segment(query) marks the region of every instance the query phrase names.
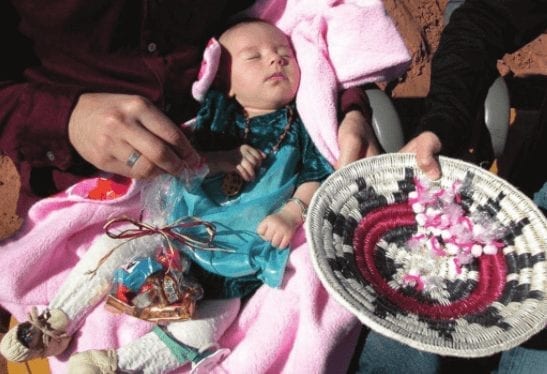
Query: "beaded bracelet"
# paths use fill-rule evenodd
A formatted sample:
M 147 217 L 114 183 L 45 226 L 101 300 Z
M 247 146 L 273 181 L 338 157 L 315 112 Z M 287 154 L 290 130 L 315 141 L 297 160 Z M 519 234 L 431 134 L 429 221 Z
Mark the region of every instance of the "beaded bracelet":
M 300 198 L 294 197 L 290 197 L 285 203 L 285 205 L 289 203 L 289 202 L 293 202 L 297 204 L 299 207 L 301 211 L 301 214 L 302 222 L 305 222 L 306 218 L 307 210 L 307 204 L 303 202 Z

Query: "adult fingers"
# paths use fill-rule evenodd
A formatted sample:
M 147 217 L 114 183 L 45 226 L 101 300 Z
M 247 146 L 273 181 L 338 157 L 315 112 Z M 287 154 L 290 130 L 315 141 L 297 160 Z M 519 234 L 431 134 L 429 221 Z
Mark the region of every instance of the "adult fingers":
M 121 142 L 112 151 L 110 165 L 112 165 L 108 171 L 138 179 L 149 178 L 159 174 L 164 171 L 158 167 L 145 156 L 137 149 L 133 146 L 125 142 Z
M 336 164 L 337 169 L 344 167 L 350 163 L 359 159 L 362 153 L 362 142 L 356 142 L 356 144 L 350 146 L 346 145 L 345 147 L 340 149 L 340 155 Z
M 175 175 L 179 173 L 186 165 L 185 160 L 178 155 L 171 146 L 162 139 L 152 133 L 139 122 L 134 123 L 125 127 L 126 132 L 123 137 L 133 148 L 141 153 L 144 159 L 148 160 L 152 164 L 168 173 Z M 146 174 L 143 164 L 139 163 L 135 170 L 140 170 L 141 174 Z M 121 161 L 125 162 L 126 158 L 122 158 Z
M 200 158 L 197 152 L 192 146 L 180 128 L 178 128 L 175 124 L 153 105 L 145 101 L 137 104 L 143 106 L 138 117 L 143 127 L 162 141 L 170 145 L 175 154 L 189 166 L 192 167 L 198 165 Z M 156 160 L 159 162 L 165 162 L 161 157 Z M 151 161 L 156 161 L 154 157 Z
M 440 165 L 436 157 L 433 153 L 426 149 L 419 149 L 416 153 L 416 158 L 417 166 L 425 173 L 428 178 L 432 180 L 438 180 L 441 176 L 441 172 Z
M 425 173 L 427 177 L 433 180 L 436 180 L 440 178 L 442 174 L 439 162 L 438 163 L 437 155 L 440 151 L 441 147 L 441 143 L 438 137 L 433 132 L 424 132 L 412 140 L 399 151 L 402 152 L 410 152 L 416 154 L 416 158 L 417 166 Z
M 180 130 L 147 100 L 139 96 L 97 93 L 81 95 L 71 115 L 68 128 L 70 142 L 81 156 L 99 169 L 128 176 L 147 176 L 159 169 L 172 173 L 177 173 L 184 164 L 183 161 L 192 166 L 199 158 Z M 131 169 L 126 164 L 128 157 L 135 149 L 143 155 Z
M 366 148 L 365 152 L 364 157 L 369 157 L 378 155 L 381 153 L 380 146 L 375 142 L 369 142 Z

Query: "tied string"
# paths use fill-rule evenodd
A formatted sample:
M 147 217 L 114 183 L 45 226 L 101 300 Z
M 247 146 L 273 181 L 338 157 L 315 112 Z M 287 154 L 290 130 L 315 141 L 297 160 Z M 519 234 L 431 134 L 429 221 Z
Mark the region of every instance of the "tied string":
M 190 216 L 189 221 L 180 220 L 170 225 L 163 227 L 158 227 L 126 217 L 113 218 L 105 224 L 104 229 L 109 237 L 115 239 L 135 239 L 144 236 L 156 234 L 162 235 L 167 241 L 170 248 L 172 247 L 172 240 L 177 240 L 183 244 L 187 244 L 192 247 L 209 250 L 215 250 L 212 245 L 216 232 L 215 226 L 211 223 Z M 195 238 L 187 234 L 178 232 L 174 229 L 185 229 L 198 227 L 202 226 L 206 229 L 207 237 L 205 240 L 199 238 Z M 117 233 L 111 232 L 114 225 L 126 223 L 132 224 L 135 228 L 129 228 Z
M 216 227 L 212 223 L 193 217 L 182 219 L 170 225 L 159 227 L 149 224 L 124 216 L 109 220 L 103 227 L 107 236 L 113 239 L 128 239 L 113 248 L 99 260 L 98 264 L 93 270 L 86 272 L 93 275 L 105 261 L 121 246 L 132 240 L 145 236 L 158 234 L 162 236 L 166 241 L 171 255 L 178 255 L 173 245 L 173 241 L 177 241 L 182 244 L 186 244 L 190 249 L 198 248 L 204 250 L 231 252 L 235 251 L 212 245 L 216 232 Z M 205 238 L 202 238 L 181 232 L 176 229 L 192 229 L 190 228 L 203 227 L 207 234 Z M 114 227 L 120 224 L 129 224 L 133 226 L 118 232 L 113 231 Z
M 32 307 L 29 316 L 28 322 L 35 328 L 39 330 L 42 334 L 42 348 L 40 351 L 41 354 L 45 354 L 48 346 L 53 341 L 59 345 L 62 341 L 70 338 L 66 333 L 56 329 L 51 326 L 48 322 L 48 320 L 51 316 L 50 311 L 46 309 L 42 314 L 38 314 L 37 307 Z M 29 339 L 32 339 L 31 334 L 29 334 Z

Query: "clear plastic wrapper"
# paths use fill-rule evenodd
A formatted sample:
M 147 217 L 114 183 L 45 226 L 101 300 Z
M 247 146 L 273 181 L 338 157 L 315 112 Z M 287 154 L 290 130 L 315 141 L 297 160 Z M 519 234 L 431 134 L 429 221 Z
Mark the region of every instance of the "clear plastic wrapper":
M 116 270 L 112 287 L 107 299 L 107 306 L 116 311 L 123 312 L 138 318 L 160 323 L 165 321 L 190 319 L 194 313 L 196 302 L 203 297 L 203 290 L 201 286 L 190 278 L 187 273 L 190 266 L 189 260 L 176 251 L 160 247 L 154 256 L 135 258 L 126 265 Z

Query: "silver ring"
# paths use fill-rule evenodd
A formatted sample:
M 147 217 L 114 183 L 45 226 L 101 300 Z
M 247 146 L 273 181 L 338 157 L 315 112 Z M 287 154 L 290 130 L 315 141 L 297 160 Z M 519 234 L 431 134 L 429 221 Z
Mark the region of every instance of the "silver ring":
M 133 151 L 128 158 L 126 162 L 127 166 L 131 167 L 129 168 L 133 167 L 141 156 L 141 153 L 137 151 Z

